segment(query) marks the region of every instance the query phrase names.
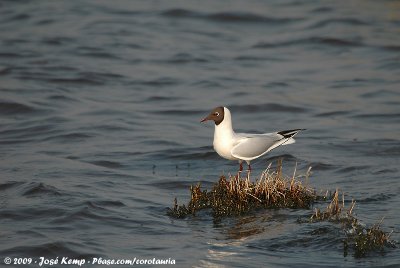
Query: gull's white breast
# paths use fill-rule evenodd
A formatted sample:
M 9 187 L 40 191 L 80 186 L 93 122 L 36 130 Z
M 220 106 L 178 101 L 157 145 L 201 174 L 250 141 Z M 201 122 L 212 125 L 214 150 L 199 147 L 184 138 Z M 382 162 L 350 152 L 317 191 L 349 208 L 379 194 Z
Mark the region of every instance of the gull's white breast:
M 222 157 L 229 160 L 237 160 L 239 159 L 233 156 L 232 155 L 231 151 L 234 146 L 235 142 L 234 138 L 229 136 L 220 135 L 216 132 L 214 136 L 213 146 L 215 151 Z

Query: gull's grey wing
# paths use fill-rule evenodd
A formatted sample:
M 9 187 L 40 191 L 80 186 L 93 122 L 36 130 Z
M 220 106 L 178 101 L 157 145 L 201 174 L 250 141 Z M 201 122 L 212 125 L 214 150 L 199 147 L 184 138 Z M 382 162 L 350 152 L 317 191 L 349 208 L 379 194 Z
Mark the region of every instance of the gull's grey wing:
M 257 158 L 265 154 L 275 148 L 285 143 L 293 143 L 295 139 L 289 138 L 285 138 L 284 136 L 277 133 L 269 133 L 267 134 L 252 134 L 254 135 L 239 134 L 242 138 L 238 140 L 237 144 L 232 148 L 231 153 L 234 157 L 244 160 L 248 160 L 249 161 Z

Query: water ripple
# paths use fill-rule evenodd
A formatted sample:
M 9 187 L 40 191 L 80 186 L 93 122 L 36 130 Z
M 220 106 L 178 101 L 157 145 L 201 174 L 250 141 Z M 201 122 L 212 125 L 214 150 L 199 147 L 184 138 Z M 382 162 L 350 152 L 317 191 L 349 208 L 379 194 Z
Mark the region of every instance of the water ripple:
M 383 202 L 391 200 L 395 195 L 396 194 L 391 194 L 377 193 L 379 194 L 374 194 L 370 196 L 365 198 L 361 198 L 356 201 L 359 203 L 372 203 Z
M 365 45 L 361 41 L 353 40 L 348 40 L 343 38 L 331 37 L 310 37 L 306 38 L 276 42 L 259 42 L 254 45 L 253 44 L 253 48 L 281 48 L 290 46 L 307 45 L 312 45 L 325 46 L 334 48 L 343 47 L 359 47 Z
M 366 26 L 370 24 L 362 20 L 354 18 L 329 18 L 331 19 L 326 19 L 319 21 L 316 23 L 310 26 L 309 29 L 313 29 L 322 28 L 334 24 L 332 25 L 342 24 L 350 26 Z
M 190 18 L 203 19 L 211 21 L 226 23 L 255 23 L 278 24 L 284 24 L 296 22 L 303 20 L 300 18 L 285 18 L 267 17 L 259 15 L 253 13 L 239 12 L 228 12 L 208 13 L 210 14 L 204 13 L 196 12 L 185 9 L 172 9 L 161 12 L 161 15 L 164 16 L 174 18 Z
M 121 168 L 125 165 L 123 165 L 117 162 L 113 161 L 100 160 L 98 161 L 89 162 L 95 165 L 108 168 L 117 169 Z
M 0 115 L 8 115 L 25 114 L 29 114 L 37 112 L 41 111 L 40 110 L 28 105 L 20 103 L 5 101 L 0 101 Z
M 10 182 L 1 183 L 0 186 L 0 191 L 4 191 L 12 188 L 17 187 L 23 184 L 24 184 L 24 182 L 14 181 L 8 181 Z
M 15 256 L 22 252 L 30 256 L 48 256 L 52 258 L 55 256 L 67 256 L 71 258 L 91 258 L 99 256 L 97 252 L 93 251 L 93 253 L 87 253 L 87 248 L 86 250 L 79 244 L 75 242 L 56 241 L 54 242 L 49 242 L 31 245 L 23 246 L 17 246 L 6 249 L 0 252 L 4 255 L 11 256 Z
M 276 112 L 281 113 L 279 112 L 296 113 L 304 113 L 309 111 L 309 109 L 302 107 L 281 104 L 275 103 L 267 103 L 263 104 L 259 104 L 255 105 L 251 104 L 245 105 L 231 105 L 230 108 L 233 111 L 252 113 L 259 112 Z
M 60 196 L 62 195 L 61 190 L 60 190 L 53 186 L 42 183 L 43 182 L 38 183 L 34 182 L 29 184 L 25 187 L 27 189 L 21 194 L 24 196 L 36 196 L 51 195 Z

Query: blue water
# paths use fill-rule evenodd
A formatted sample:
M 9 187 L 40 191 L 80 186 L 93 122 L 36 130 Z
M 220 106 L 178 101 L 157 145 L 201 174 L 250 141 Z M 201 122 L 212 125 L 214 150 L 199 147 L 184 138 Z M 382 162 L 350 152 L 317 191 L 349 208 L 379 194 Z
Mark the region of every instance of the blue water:
M 235 131 L 268 132 L 297 128 L 307 128 L 297 138 L 296 144 L 278 148 L 252 164 L 254 177 L 279 157 L 284 157 L 285 173 L 291 174 L 297 161 L 299 173 L 304 173 L 312 166 L 311 185 L 318 189 L 331 190 L 338 188 L 345 192 L 347 200 L 356 199 L 356 217 L 366 224 L 373 224 L 384 218 L 382 229 L 392 232 L 391 239 L 400 240 L 400 172 L 400 3 L 396 1 L 239 1 L 1 1 L 0 9 L 0 264 L 7 257 L 53 258 L 64 256 L 89 259 L 100 256 L 108 259 L 155 258 L 174 258 L 177 267 L 395 267 L 400 265 L 399 249 L 388 249 L 385 254 L 373 254 L 363 259 L 356 259 L 350 254 L 344 258 L 341 230 L 330 224 L 298 224 L 297 219 L 311 214 L 311 210 L 264 210 L 216 223 L 207 212 L 180 221 L 166 216 L 166 210 L 176 196 L 181 203 L 189 200 L 188 187 L 200 181 L 208 189 L 221 175 L 235 172 L 238 164 L 220 158 L 212 149 L 213 125 L 198 123 L 215 106 L 227 106 L 231 109 Z

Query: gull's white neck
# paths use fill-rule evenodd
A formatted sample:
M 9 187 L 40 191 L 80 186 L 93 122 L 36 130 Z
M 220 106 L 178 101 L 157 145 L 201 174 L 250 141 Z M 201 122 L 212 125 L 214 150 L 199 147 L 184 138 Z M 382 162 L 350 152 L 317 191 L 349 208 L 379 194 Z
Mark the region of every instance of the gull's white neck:
M 234 136 L 235 138 L 235 134 L 232 127 L 232 123 L 230 111 L 226 108 L 224 108 L 224 118 L 222 122 L 218 125 L 215 125 L 214 137 L 214 141 L 213 142 L 214 148 L 219 155 L 227 159 L 231 159 L 232 160 L 236 159 L 231 154 L 231 150 L 233 146 L 235 141 Z
M 230 111 L 226 108 L 224 106 L 224 118 L 222 122 L 218 125 L 215 125 L 214 140 L 215 141 L 217 137 L 219 138 L 228 139 L 233 137 L 234 135 L 234 131 L 233 131 L 231 115 Z

